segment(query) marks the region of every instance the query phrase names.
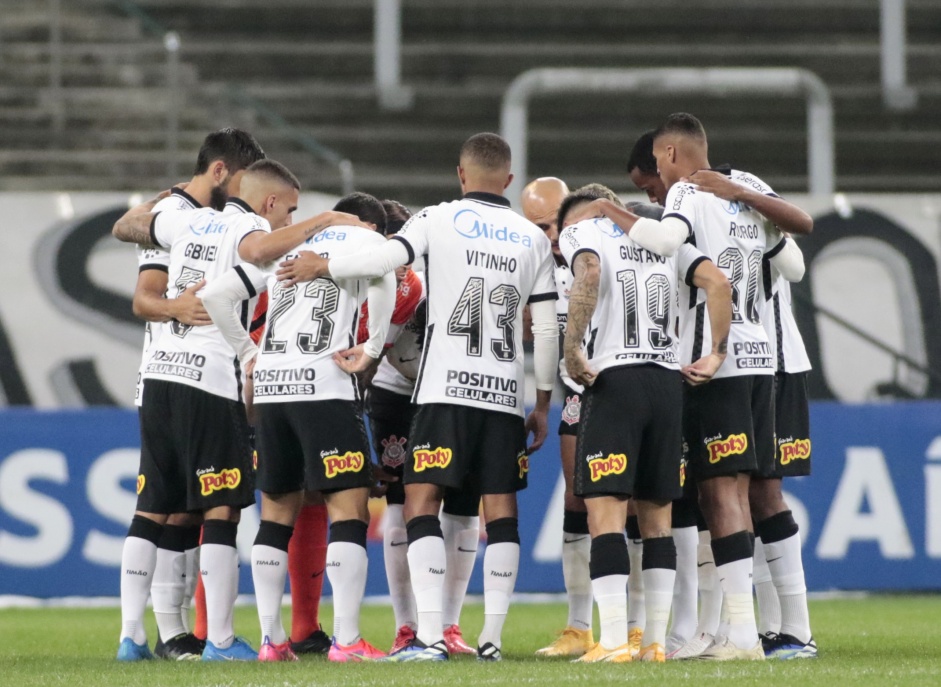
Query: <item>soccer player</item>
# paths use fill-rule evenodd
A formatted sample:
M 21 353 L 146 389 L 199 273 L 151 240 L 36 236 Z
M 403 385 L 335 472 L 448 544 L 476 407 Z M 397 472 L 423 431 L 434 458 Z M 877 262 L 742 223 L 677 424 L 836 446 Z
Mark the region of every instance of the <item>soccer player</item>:
M 142 450 L 137 509 L 126 541 L 121 578 L 152 576 L 157 546 L 168 514 L 187 511 L 204 513 L 200 566 L 206 594 L 208 634 L 202 660 L 253 660 L 256 654 L 243 640 L 236 640 L 232 624 L 232 607 L 237 593 L 238 569 L 235 542 L 240 509 L 253 502 L 253 480 L 247 421 L 241 399 L 241 374 L 217 328 L 212 326 L 192 327 L 174 321 L 152 348 L 146 368 L 141 416 Z M 186 211 L 153 213 L 153 201 L 130 211 L 114 225 L 113 235 L 120 240 L 170 250 L 169 295 L 174 298 L 192 284 L 220 275 L 239 261 L 269 262 L 329 223 L 348 223 L 348 216 L 329 212 L 272 234 L 268 227 L 286 224 L 297 202 L 297 181 L 280 163 L 261 159 L 246 170 L 239 184 L 239 198 L 231 198 L 223 213 L 209 208 Z
M 590 541 L 587 516 L 584 500 L 574 495 L 573 488 L 576 437 L 580 412 L 582 387 L 571 380 L 565 371 L 564 358 L 560 363 L 560 375 L 566 390 L 564 407 L 559 427 L 561 463 L 565 486 L 562 539 L 562 568 L 568 603 L 568 617 L 565 628 L 553 642 L 535 653 L 541 656 L 581 656 L 594 646 L 592 631 L 592 596 L 589 569 Z M 558 209 L 570 190 L 562 180 L 554 177 L 545 177 L 534 180 L 524 188 L 521 203 L 524 216 L 545 232 L 551 243 L 555 269 L 554 277 L 557 289 L 556 314 L 560 335 L 564 334 L 571 283 L 571 272 L 561 255 L 559 244 Z
M 560 239 L 561 248 L 574 273 L 565 341 L 566 366 L 573 378 L 586 386 L 578 438 L 575 491 L 586 499 L 591 537 L 591 580 L 601 620 L 601 641 L 578 662 L 630 662 L 633 656 L 628 638 L 627 587 L 631 566 L 624 534 L 628 497 L 633 497 L 643 541 L 643 572 L 646 608 L 646 618 L 639 660 L 664 662 L 666 634 L 675 575 L 676 553 L 670 531 L 670 503 L 681 494 L 680 477 L 683 375 L 692 385 L 708 381 L 722 365 L 731 316 L 731 290 L 727 279 L 700 251 L 686 243 L 671 257 L 656 255 L 636 244 L 623 230 L 606 218 L 584 220 L 565 228 Z M 671 305 L 676 302 L 680 281 L 704 290 L 710 310 L 711 349 L 681 371 Z M 598 198 L 598 193 L 577 192 L 566 199 L 558 215 L 562 227 L 573 210 Z M 620 204 L 610 191 L 604 195 L 610 203 Z
M 186 513 L 176 513 L 169 516 L 158 540 L 153 574 L 146 576 L 122 576 L 122 630 L 118 660 L 131 661 L 150 657 L 143 626 L 143 615 L 148 592 L 152 595 L 159 636 L 154 652 L 157 657 L 178 660 L 199 659 L 204 644 L 189 632 L 189 609 L 198 578 L 198 548 L 201 525 L 199 517 Z M 244 169 L 265 155 L 250 133 L 230 128 L 213 132 L 206 137 L 199 151 L 193 177 L 184 188 L 174 188 L 154 206 L 155 213 L 167 210 L 190 210 L 212 205 L 220 210 L 229 195 L 236 192 Z M 137 246 L 139 273 L 133 299 L 134 314 L 147 321 L 144 350 L 135 396 L 137 407 L 142 403 L 143 375 L 150 349 L 171 321 L 191 326 L 206 325 L 212 323 L 196 293 L 205 283 L 200 282 L 188 287 L 175 299 L 166 298 L 170 257 L 168 252 L 159 247 L 144 248 Z M 129 539 L 124 550 L 129 554 L 138 542 Z
M 811 633 L 798 527 L 782 496 L 781 478 L 810 475 L 811 445 L 809 435 L 809 413 L 806 378 L 811 366 L 791 309 L 790 284 L 769 260 L 763 262 L 764 305 L 761 316 L 775 357 L 775 406 L 776 450 L 773 468 L 755 475 L 750 486 L 750 505 L 756 533 L 755 584 L 759 605 L 759 629 L 767 657 L 808 658 L 817 656 L 817 648 Z M 725 200 L 764 208 L 764 214 L 780 228 L 794 233 L 807 234 L 813 229 L 813 219 L 798 208 L 787 209 L 773 191 L 752 175 L 732 169 L 729 176 L 708 171 L 698 171 L 689 178 L 698 188 Z
M 411 430 L 410 456 L 405 468 L 405 519 L 409 545 L 408 558 L 418 617 L 418 638 L 393 660 L 445 660 L 449 657 L 442 633 L 442 590 L 448 562 L 438 515 L 444 488 L 474 487 L 482 494 L 488 541 L 484 559 L 485 623 L 478 641 L 478 660 L 501 660 L 501 635 L 520 561 L 516 491 L 525 487 L 530 453 L 541 447 L 547 433 L 547 415 L 556 366 L 558 329 L 555 321 L 553 267 L 549 240 L 538 228 L 512 211 L 508 200 L 501 195 L 511 180 L 509 145 L 496 134 L 485 133 L 473 135 L 462 145 L 458 173 L 464 198 L 423 209 L 389 242 L 365 254 L 327 260 L 309 256 L 285 264 L 279 274 L 289 283 L 308 275 L 330 274 L 335 278 L 377 276 L 424 256 L 429 290 L 425 344 L 414 398 L 419 406 Z M 533 324 L 537 405 L 524 422 L 523 397 L 522 304 L 530 303 Z M 526 432 L 533 432 L 534 440 L 527 449 Z
M 202 296 L 209 313 L 244 365 L 253 367 L 254 393 L 259 445 L 258 486 L 262 492 L 262 520 L 252 551 L 252 567 L 262 638 L 259 661 L 296 660 L 280 620 L 289 545 L 306 490 L 322 493 L 331 520 L 326 569 L 334 592 L 334 638 L 327 658 L 338 663 L 385 656 L 359 634 L 359 615 L 367 574 L 366 540 L 369 490 L 374 482 L 356 385 L 350 374 L 363 371 L 381 356 L 395 300 L 395 277 L 391 274 L 370 281 L 320 279 L 301 285 L 285 286 L 277 282 L 274 263 L 262 270 L 238 266 L 209 285 Z M 382 235 L 365 228 L 339 226 L 311 238 L 283 258 L 289 259 L 305 248 L 334 256 L 351 255 L 371 244 L 386 241 Z M 262 346 L 256 347 L 239 324 L 235 305 L 265 288 L 272 294 Z M 354 334 L 364 296 L 369 300 L 369 341 L 355 348 Z M 355 200 L 344 207 L 355 212 L 363 204 Z
M 630 153 L 627 165 L 627 171 L 631 180 L 638 189 L 646 193 L 650 202 L 661 206 L 665 205 L 666 189 L 659 175 L 655 159 L 652 152 L 654 131 L 647 131 L 638 138 Z

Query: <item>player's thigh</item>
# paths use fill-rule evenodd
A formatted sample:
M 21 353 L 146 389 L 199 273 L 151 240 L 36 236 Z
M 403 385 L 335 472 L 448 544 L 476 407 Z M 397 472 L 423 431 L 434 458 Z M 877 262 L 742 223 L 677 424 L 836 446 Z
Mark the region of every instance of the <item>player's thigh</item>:
M 477 426 L 474 420 L 473 408 L 449 404 L 432 403 L 417 405 L 409 435 L 410 440 L 409 453 L 405 461 L 403 483 L 408 484 L 429 484 L 444 488 L 462 488 L 465 478 L 471 467 L 474 456 Z
M 752 383 L 750 375 L 715 379 L 703 385 L 694 387 L 686 385 L 684 389 L 684 437 L 688 451 L 687 456 L 689 473 L 699 482 L 716 477 L 731 476 L 744 471 L 753 471 L 757 468 L 752 419 Z
M 633 497 L 640 500 L 668 502 L 681 497 L 684 491 L 681 483 L 683 382 L 679 372 L 652 365 L 647 365 L 637 369 L 635 388 L 644 390 L 648 412 L 638 455 Z
M 304 457 L 305 489 L 330 493 L 348 489 L 369 488 L 374 483 L 369 456 L 369 447 L 363 419 L 357 404 L 352 401 L 331 399 L 293 404 L 301 407 L 292 410 L 291 424 L 300 439 Z
M 811 457 L 812 449 L 810 435 L 809 404 L 807 386 L 807 373 L 776 374 L 775 395 L 776 447 L 775 462 L 776 475 L 782 477 L 804 476 L 811 474 Z
M 258 457 L 256 477 L 256 486 L 263 492 L 269 494 L 282 494 L 302 491 L 304 487 L 304 456 L 300 440 L 293 428 L 290 415 L 290 410 L 293 403 L 277 402 L 255 404 L 256 430 L 256 439 L 258 447 Z

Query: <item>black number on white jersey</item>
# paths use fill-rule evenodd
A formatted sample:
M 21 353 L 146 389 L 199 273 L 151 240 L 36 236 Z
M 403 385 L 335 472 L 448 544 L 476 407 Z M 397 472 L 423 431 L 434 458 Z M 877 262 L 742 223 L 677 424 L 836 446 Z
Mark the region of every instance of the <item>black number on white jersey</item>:
M 185 291 L 189 287 L 199 282 L 203 279 L 205 272 L 197 270 L 188 267 L 184 267 L 174 285 L 178 288 L 177 297 Z M 194 326 L 181 323 L 176 320 L 172 320 L 170 324 L 171 333 L 176 337 L 183 338 Z
M 481 348 L 483 323 L 482 318 L 484 287 L 484 279 L 479 277 L 470 277 L 449 319 L 447 333 L 453 336 L 467 336 L 467 356 L 480 357 L 482 353 Z M 503 310 L 497 317 L 497 325 L 501 330 L 501 338 L 491 339 L 491 351 L 498 361 L 513 362 L 517 356 L 514 325 L 521 297 L 514 285 L 502 284 L 490 291 L 488 302 L 493 305 L 502 306 Z
M 298 333 L 297 344 L 300 351 L 306 354 L 312 354 L 321 353 L 329 347 L 334 329 L 334 321 L 330 316 L 336 313 L 339 304 L 340 290 L 335 282 L 321 278 L 309 283 L 306 288 L 304 296 L 316 300 L 312 310 L 311 319 L 315 324 L 315 330 L 310 333 Z
M 745 259 L 741 249 L 734 247 L 728 247 L 719 254 L 717 262 L 718 267 L 728 270 L 728 278 L 732 288 L 732 322 L 742 322 L 745 317 L 751 322 L 756 324 L 760 323 L 757 300 L 762 256 L 761 251 L 752 251 L 748 257 L 748 276 L 745 280 Z M 742 295 L 742 281 L 745 281 L 745 298 L 743 304 Z
M 267 313 L 267 325 L 262 349 L 266 353 L 285 353 L 287 345 L 287 341 L 283 339 L 275 339 L 277 320 L 295 304 L 297 289 L 296 285 L 284 286 L 279 282 L 271 293 L 272 298 Z
M 491 304 L 505 307 L 504 312 L 498 315 L 497 324 L 502 330 L 502 338 L 491 340 L 491 350 L 497 359 L 503 361 L 513 361 L 516 357 L 514 322 L 516 318 L 520 297 L 518 290 L 512 285 L 504 284 L 497 287 L 490 293 L 489 300 Z
M 672 345 L 673 340 L 668 329 L 671 325 L 670 286 L 669 278 L 662 274 L 653 274 L 645 281 L 647 315 L 654 325 L 647 333 L 649 344 L 656 349 L 664 349 Z M 617 273 L 617 280 L 621 284 L 624 303 L 624 348 L 636 348 L 640 346 L 638 307 L 638 290 L 635 270 L 629 269 Z

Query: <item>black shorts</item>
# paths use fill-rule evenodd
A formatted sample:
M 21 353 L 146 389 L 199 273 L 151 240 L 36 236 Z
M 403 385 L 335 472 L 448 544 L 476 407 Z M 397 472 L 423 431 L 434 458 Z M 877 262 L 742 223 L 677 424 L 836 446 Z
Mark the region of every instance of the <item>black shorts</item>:
M 530 457 L 526 454 L 524 419 L 514 414 L 457 405 L 432 403 L 418 406 L 412 427 L 410 456 L 405 465 L 404 483 L 426 483 L 483 494 L 513 493 L 526 488 Z
M 577 436 L 582 404 L 582 395 L 565 387 L 565 401 L 558 430 L 559 436 Z
M 138 495 L 137 510 L 150 513 L 167 514 L 190 511 L 200 512 L 223 505 L 239 509 L 254 503 L 254 480 L 252 451 L 249 440 L 249 430 L 244 404 L 183 384 L 149 378 L 144 386 L 142 404 L 139 410 L 141 437 L 141 457 L 137 488 Z
M 599 374 L 594 384 L 585 391 L 577 440 L 574 489 L 575 494 L 587 498 L 606 495 L 624 495 L 646 500 L 672 500 L 681 497 L 682 419 L 682 378 L 679 372 L 650 364 L 609 368 Z
M 805 476 L 811 474 L 811 442 L 809 432 L 809 405 L 807 387 L 807 372 L 799 373 L 779 373 L 775 375 L 775 427 L 776 439 L 775 476 L 781 477 Z
M 715 379 L 701 386 L 685 386 L 684 421 L 684 436 L 688 449 L 688 473 L 697 481 L 720 476 L 730 476 L 742 472 L 751 472 L 759 476 L 772 476 L 774 467 L 774 380 L 772 375 L 750 375 Z
M 258 458 L 257 486 L 262 492 L 275 494 L 306 490 L 330 493 L 343 490 L 372 486 L 373 480 L 369 446 L 359 405 L 352 401 L 330 399 L 326 400 L 255 404 L 259 460 Z

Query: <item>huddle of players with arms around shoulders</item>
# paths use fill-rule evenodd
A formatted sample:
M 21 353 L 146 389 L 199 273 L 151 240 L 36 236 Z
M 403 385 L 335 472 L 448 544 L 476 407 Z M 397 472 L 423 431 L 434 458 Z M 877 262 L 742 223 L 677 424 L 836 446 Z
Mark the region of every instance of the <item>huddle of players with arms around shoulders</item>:
M 458 162 L 462 198 L 410 214 L 403 206 L 359 193 L 343 198 L 334 210 L 292 224 L 301 185 L 286 167 L 266 158 L 250 134 L 229 128 L 206 137 L 192 181 L 130 211 L 114 225 L 114 237 L 140 246 L 135 312 L 149 322 L 138 387 L 142 446 L 137 506 L 122 555 L 122 625 L 118 660 L 152 659 L 143 625 L 145 602 L 152 595 L 159 633 L 156 655 L 173 659 L 291 661 L 301 652 L 326 653 L 331 661 L 442 661 L 462 652 L 490 662 L 502 659 L 502 631 L 519 568 L 517 491 L 526 487 L 530 458 L 546 438 L 548 407 L 558 368 L 571 392 L 560 429 L 566 490 L 563 565 L 570 605 L 568 627 L 542 655 L 568 655 L 586 663 L 697 657 L 716 659 L 815 656 L 804 591 L 791 559 L 777 594 L 779 622 L 760 639 L 751 605 L 751 564 L 757 535 L 792 554 L 796 527 L 781 497 L 774 423 L 784 345 L 766 334 L 765 313 L 790 312 L 788 283 L 803 276 L 801 251 L 778 230 L 810 231 L 809 218 L 749 174 L 707 172 L 705 133 L 695 117 L 674 114 L 651 138 L 654 166 L 666 211 L 642 203 L 626 209 L 611 191 L 593 184 L 542 206 L 548 225 L 516 215 L 503 193 L 511 181 L 509 145 L 495 134 L 476 134 L 463 143 Z M 397 633 L 388 655 L 362 638 L 358 624 L 367 571 L 368 498 L 387 497 L 384 553 Z M 696 516 L 697 504 L 721 583 L 722 624 L 709 633 L 696 624 L 696 598 L 678 599 L 680 561 L 689 563 L 688 546 L 674 546 L 678 511 Z M 240 509 L 254 502 L 254 489 L 261 490 L 261 523 L 252 550 L 252 572 L 261 631 L 259 651 L 233 632 L 232 611 L 238 587 L 237 529 Z M 481 505 L 488 535 L 484 557 L 485 623 L 475 648 L 464 642 L 458 619 L 477 552 Z M 523 406 L 524 309 L 533 344 L 537 404 L 527 415 Z M 324 570 L 335 595 L 333 637 L 321 632 L 316 612 Z M 629 514 L 634 518 L 642 576 L 630 583 Z M 280 616 L 288 571 L 296 607 L 289 638 Z M 807 399 L 802 377 L 786 389 L 790 408 Z M 591 639 L 591 600 L 601 611 L 601 640 Z M 806 438 L 806 417 L 792 409 L 791 425 Z M 196 590 L 197 622 L 191 633 L 188 612 Z M 364 400 L 374 440 L 369 446 L 363 418 Z M 685 630 L 678 626 L 677 600 L 686 608 Z

